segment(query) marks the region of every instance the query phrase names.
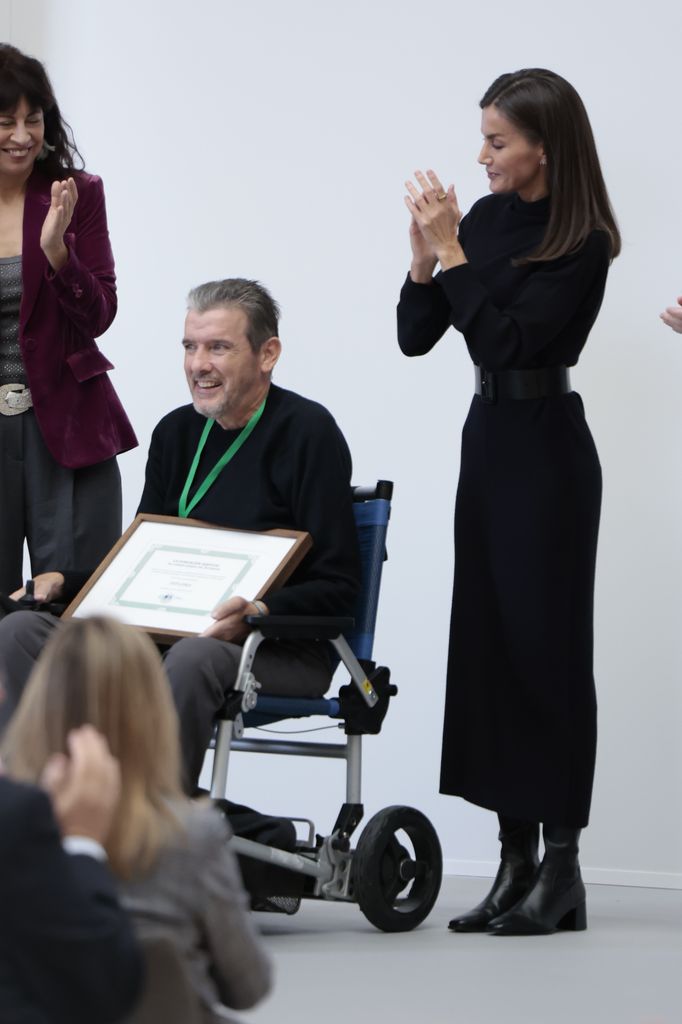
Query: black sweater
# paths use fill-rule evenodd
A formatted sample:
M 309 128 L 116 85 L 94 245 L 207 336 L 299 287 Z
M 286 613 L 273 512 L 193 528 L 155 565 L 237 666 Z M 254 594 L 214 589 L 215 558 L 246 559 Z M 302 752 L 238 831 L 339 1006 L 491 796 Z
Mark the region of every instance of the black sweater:
M 535 251 L 543 236 L 549 215 L 550 198 L 526 204 L 516 194 L 490 195 L 478 201 L 460 223 L 459 239 L 469 263 L 438 273 L 430 284 L 414 284 L 409 276 L 402 289 L 398 311 L 398 337 L 401 350 L 409 356 L 427 354 L 451 324 L 463 334 L 474 364 L 492 370 L 575 364 L 601 306 L 609 263 L 609 245 L 606 233 L 594 230 L 576 253 L 551 261 L 513 266 L 511 260 Z
M 352 615 L 359 584 L 359 557 L 350 490 L 351 458 L 348 446 L 332 416 L 323 406 L 272 384 L 262 417 L 254 430 L 199 503 L 191 510 L 191 517 L 214 524 L 259 531 L 282 527 L 310 532 L 314 545 L 283 589 L 268 594 L 265 600 L 272 614 Z M 188 405 L 172 411 L 159 422 L 152 436 L 139 512 L 178 516 L 178 504 L 206 419 Z M 240 431 L 223 429 L 216 423 L 209 433 L 189 496 L 191 500 L 198 487 Z

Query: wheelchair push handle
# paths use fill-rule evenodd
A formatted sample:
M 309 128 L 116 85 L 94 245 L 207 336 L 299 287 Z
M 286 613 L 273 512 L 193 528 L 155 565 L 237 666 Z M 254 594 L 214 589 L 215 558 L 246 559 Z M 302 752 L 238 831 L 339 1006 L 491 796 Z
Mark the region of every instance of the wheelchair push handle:
M 380 499 L 390 501 L 393 493 L 393 482 L 386 480 L 380 480 L 373 486 L 353 486 L 352 489 L 353 502 L 360 502 Z

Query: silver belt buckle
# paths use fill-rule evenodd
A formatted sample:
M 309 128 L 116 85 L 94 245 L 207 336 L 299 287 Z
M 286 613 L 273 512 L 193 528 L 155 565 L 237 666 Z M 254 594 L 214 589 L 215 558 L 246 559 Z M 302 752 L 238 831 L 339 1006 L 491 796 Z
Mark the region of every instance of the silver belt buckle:
M 20 414 L 28 410 L 33 405 L 30 390 L 24 384 L 16 383 L 0 384 L 0 414 L 6 416 L 12 416 Z

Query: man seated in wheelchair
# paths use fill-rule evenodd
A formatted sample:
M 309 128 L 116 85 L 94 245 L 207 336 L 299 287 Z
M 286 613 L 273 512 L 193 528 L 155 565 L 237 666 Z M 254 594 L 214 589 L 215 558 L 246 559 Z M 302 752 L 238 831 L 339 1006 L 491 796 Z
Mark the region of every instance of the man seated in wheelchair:
M 278 335 L 278 306 L 258 282 L 233 279 L 199 286 L 190 293 L 183 341 L 185 372 L 193 403 L 169 413 L 157 426 L 152 437 L 139 512 L 188 515 L 210 522 L 250 530 L 289 528 L 310 532 L 314 545 L 286 585 L 257 604 L 234 596 L 215 610 L 215 621 L 201 637 L 180 640 L 167 652 L 165 663 L 181 721 L 182 744 L 188 787 L 196 786 L 215 718 L 235 680 L 241 654 L 241 644 L 250 630 L 243 618 L 264 613 L 295 615 L 352 615 L 360 572 L 350 487 L 351 459 L 347 444 L 330 413 L 320 405 L 272 383 L 271 378 L 282 348 Z M 292 696 L 319 697 L 329 688 L 332 673 L 327 645 L 309 641 L 278 643 L 266 640 L 259 648 L 252 669 L 264 692 Z M 238 449 L 205 489 L 230 447 Z
M 330 413 L 322 405 L 273 384 L 271 377 L 282 348 L 278 333 L 279 307 L 265 288 L 254 280 L 229 279 L 200 285 L 189 293 L 183 341 L 185 373 L 193 402 L 168 413 L 153 430 L 139 512 L 191 517 L 215 524 L 256 531 L 285 528 L 308 531 L 314 544 L 285 586 L 268 594 L 265 603 L 234 596 L 214 610 L 214 623 L 199 637 L 181 639 L 164 653 L 165 665 L 179 716 L 187 792 L 195 792 L 214 721 L 235 681 L 243 642 L 250 629 L 244 617 L 264 614 L 352 616 L 361 576 L 350 488 L 351 458 L 347 443 Z M 332 668 L 326 644 L 309 641 L 264 641 L 259 648 L 252 668 L 265 693 L 303 697 L 320 697 L 330 685 Z M 49 614 L 17 612 L 0 621 L 0 673 L 6 681 L 10 704 L 15 707 L 32 664 L 58 620 Z M 91 565 L 82 576 L 47 573 L 35 579 L 35 595 L 38 600 L 69 600 L 95 567 Z

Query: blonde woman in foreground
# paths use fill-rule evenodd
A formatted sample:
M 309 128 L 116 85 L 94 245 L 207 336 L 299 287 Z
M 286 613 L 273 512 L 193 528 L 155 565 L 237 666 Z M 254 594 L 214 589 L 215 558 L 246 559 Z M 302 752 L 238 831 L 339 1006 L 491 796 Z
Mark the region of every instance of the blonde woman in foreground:
M 207 1024 L 226 1019 L 219 1003 L 239 1010 L 255 1005 L 271 988 L 271 967 L 249 915 L 235 857 L 227 846 L 229 833 L 225 820 L 210 807 L 193 804 L 183 795 L 180 783 L 180 757 L 176 715 L 158 654 L 148 636 L 103 617 L 69 621 L 56 632 L 37 664 L 2 745 L 2 757 L 12 777 L 36 783 L 54 753 L 67 754 L 67 735 L 87 722 L 104 735 L 122 770 L 122 795 L 106 846 L 111 868 L 119 880 L 123 902 L 133 919 L 140 937 L 167 935 L 178 949 L 201 1003 Z

